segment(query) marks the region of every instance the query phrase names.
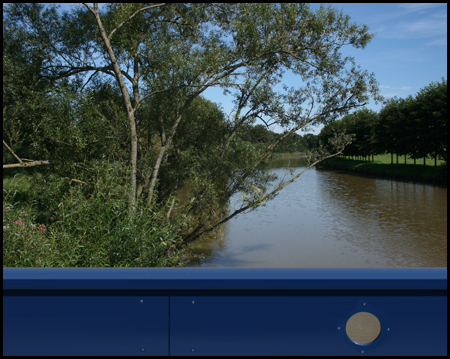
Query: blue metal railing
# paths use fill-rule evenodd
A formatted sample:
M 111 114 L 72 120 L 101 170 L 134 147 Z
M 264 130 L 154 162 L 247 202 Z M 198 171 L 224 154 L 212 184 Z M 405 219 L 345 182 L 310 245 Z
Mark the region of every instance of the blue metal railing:
M 447 268 L 407 269 L 226 269 L 180 268 L 3 268 L 3 355 L 447 355 Z

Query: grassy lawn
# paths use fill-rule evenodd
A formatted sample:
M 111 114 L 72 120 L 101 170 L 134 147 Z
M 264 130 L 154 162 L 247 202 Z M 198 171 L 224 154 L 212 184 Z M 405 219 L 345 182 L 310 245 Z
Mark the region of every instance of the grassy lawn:
M 391 154 L 385 154 L 381 155 L 375 155 L 374 158 L 374 163 L 391 164 Z M 435 163 L 435 159 L 427 158 L 425 162 L 427 167 L 428 166 L 433 166 L 434 168 Z M 398 164 L 405 164 L 405 156 L 399 156 L 398 159 Z M 406 164 L 409 164 L 414 165 L 414 161 L 413 159 L 406 156 Z M 420 165 L 423 166 L 423 158 L 419 158 L 421 159 L 416 159 L 416 165 Z M 438 166 L 444 163 L 444 161 L 438 159 L 437 162 L 437 166 Z M 396 155 L 394 155 L 393 158 L 393 163 L 396 164 Z

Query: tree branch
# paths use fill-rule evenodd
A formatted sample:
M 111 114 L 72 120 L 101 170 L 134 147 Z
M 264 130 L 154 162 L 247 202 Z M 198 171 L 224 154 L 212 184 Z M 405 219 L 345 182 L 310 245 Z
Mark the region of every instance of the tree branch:
M 126 19 L 119 24 L 116 28 L 112 30 L 110 34 L 108 36 L 108 40 L 110 40 L 115 31 L 119 29 L 122 26 L 128 21 L 132 19 L 135 15 L 141 11 L 154 7 L 165 5 L 165 3 L 159 3 L 161 4 L 156 4 L 144 7 L 137 10 L 131 15 Z
M 11 153 L 20 163 L 20 164 L 24 163 L 22 161 L 12 150 L 6 143 L 3 139 L 3 143 L 4 145 Z
M 23 162 L 18 164 L 11 164 L 3 165 L 3 169 L 12 168 L 19 168 L 30 167 L 40 165 L 47 165 L 55 163 L 54 161 L 44 160 L 42 161 L 36 161 L 24 163 Z
M 227 222 L 234 217 L 239 214 L 252 207 L 258 206 L 270 197 L 274 195 L 281 190 L 294 181 L 299 177 L 305 172 L 313 167 L 323 160 L 336 156 L 342 153 L 344 149 L 341 149 L 340 151 L 334 154 L 325 157 L 318 160 L 311 164 L 298 174 L 290 180 L 256 201 L 249 204 L 237 210 L 216 224 L 202 230 L 199 225 L 183 242 L 185 245 L 190 243 L 203 234 L 211 231 L 218 226 Z

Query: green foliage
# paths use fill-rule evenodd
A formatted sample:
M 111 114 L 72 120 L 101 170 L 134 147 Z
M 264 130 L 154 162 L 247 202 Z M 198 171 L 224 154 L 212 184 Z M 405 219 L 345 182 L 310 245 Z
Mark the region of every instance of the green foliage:
M 344 118 L 324 127 L 318 137 L 318 140 L 325 145 L 329 144 L 329 139 L 333 138 L 336 133 L 345 133 L 353 135 L 352 143 L 345 148 L 343 155 L 356 156 L 367 156 L 376 152 L 375 140 L 373 130 L 374 124 L 377 120 L 377 115 L 374 111 L 364 108 L 344 117 Z
M 181 240 L 180 231 L 185 225 L 182 216 L 168 220 L 161 210 L 140 207 L 140 211 L 130 218 L 128 211 L 127 186 L 116 182 L 121 170 L 109 165 L 98 164 L 96 180 L 88 194 L 80 184 L 70 184 L 69 188 L 59 189 L 62 194 L 56 199 L 50 200 L 57 187 L 66 187 L 64 180 L 49 177 L 46 182 L 47 186 L 33 188 L 35 201 L 32 206 L 24 207 L 23 202 L 13 202 L 18 199 L 16 191 L 11 185 L 9 190 L 4 190 L 3 215 L 3 252 L 4 266 L 87 267 L 152 267 L 180 265 L 185 250 L 176 250 L 177 246 Z M 38 211 L 36 210 L 43 201 L 49 201 L 48 208 L 51 214 L 46 224 L 37 224 Z M 42 191 L 40 199 L 37 194 Z
M 262 124 L 258 124 L 254 126 L 248 125 L 243 127 L 240 137 L 241 140 L 249 142 L 256 146 L 260 149 L 263 150 L 281 138 L 287 132 L 279 133 L 272 131 Z M 275 153 L 283 153 L 304 152 L 313 151 L 317 145 L 317 136 L 313 134 L 307 134 L 303 136 L 296 133 L 293 133 L 278 145 L 274 150 Z
M 360 110 L 324 127 L 318 137 L 319 140 L 326 144 L 328 139 L 332 137 L 334 133 L 343 132 L 356 135 L 353 143 L 345 149 L 343 155 L 350 156 L 366 156 L 387 153 L 409 156 L 416 159 L 430 156 L 446 160 L 447 136 L 447 83 L 444 78 L 441 83 L 432 83 L 423 89 L 414 97 L 410 96 L 405 99 L 394 98 L 386 101 L 383 107 L 378 114 L 373 111 L 366 109 Z
M 442 159 L 447 160 L 446 150 L 447 148 L 447 108 L 448 104 L 447 91 L 447 80 L 443 78 L 440 83 L 434 82 L 419 91 L 415 98 L 415 107 L 416 111 L 411 111 L 410 121 L 414 121 L 418 130 L 418 134 L 416 144 L 408 153 L 414 158 L 420 158 L 425 153 L 432 156 L 437 156 Z

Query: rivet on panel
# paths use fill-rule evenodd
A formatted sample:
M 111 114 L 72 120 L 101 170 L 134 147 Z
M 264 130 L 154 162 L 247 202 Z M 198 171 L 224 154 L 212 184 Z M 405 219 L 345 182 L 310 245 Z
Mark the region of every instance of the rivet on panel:
M 192 304 L 196 303 L 194 302 L 196 301 L 192 301 Z
M 141 348 L 141 351 L 144 352 L 144 348 Z
M 142 303 L 143 303 L 143 300 L 139 301 Z
M 192 349 L 192 353 L 193 352 L 196 350 Z

